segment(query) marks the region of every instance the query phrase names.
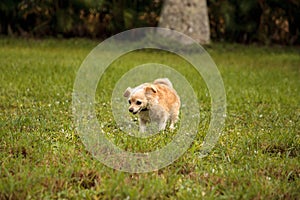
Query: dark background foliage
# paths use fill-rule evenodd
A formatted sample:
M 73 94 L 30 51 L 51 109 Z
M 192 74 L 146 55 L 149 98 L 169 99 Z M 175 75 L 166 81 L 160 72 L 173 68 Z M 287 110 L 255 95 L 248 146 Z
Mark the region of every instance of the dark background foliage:
M 27 37 L 86 37 L 103 39 L 116 33 L 133 28 L 145 26 L 157 26 L 159 20 L 159 16 L 164 0 L 68 0 L 2 0 L 0 3 L 0 34 Z M 246 43 L 257 43 L 270 44 L 275 43 L 289 45 L 300 44 L 300 0 L 207 0 L 211 32 L 211 37 L 213 41 L 224 41 Z
M 210 19 L 211 35 L 212 39 L 219 40 L 223 40 L 246 43 L 257 42 L 268 44 L 272 43 L 289 44 L 300 44 L 300 0 L 208 0 L 209 15 Z

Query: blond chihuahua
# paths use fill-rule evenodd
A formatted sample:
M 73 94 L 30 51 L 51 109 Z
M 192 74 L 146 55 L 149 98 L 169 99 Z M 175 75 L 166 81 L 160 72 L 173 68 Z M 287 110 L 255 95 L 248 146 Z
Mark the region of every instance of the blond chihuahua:
M 139 115 L 139 128 L 140 132 L 146 132 L 146 124 L 152 122 L 157 122 L 159 131 L 165 130 L 167 122 L 170 121 L 170 130 L 174 130 L 174 126 L 178 119 L 179 112 L 180 106 L 180 99 L 173 87 L 172 84 L 168 78 L 160 78 L 162 79 L 157 79 L 152 83 L 145 83 L 138 86 L 134 88 L 127 88 L 123 96 L 127 98 L 130 105 L 129 108 L 129 112 Z

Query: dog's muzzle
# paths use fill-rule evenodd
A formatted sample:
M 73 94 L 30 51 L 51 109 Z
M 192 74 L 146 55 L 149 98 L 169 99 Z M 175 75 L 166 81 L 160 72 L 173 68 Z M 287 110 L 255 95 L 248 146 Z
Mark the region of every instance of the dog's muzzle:
M 146 111 L 149 109 L 147 108 L 142 108 L 135 112 L 134 113 L 134 109 L 132 108 L 130 108 L 129 111 L 130 112 L 134 114 L 136 114 L 142 111 Z

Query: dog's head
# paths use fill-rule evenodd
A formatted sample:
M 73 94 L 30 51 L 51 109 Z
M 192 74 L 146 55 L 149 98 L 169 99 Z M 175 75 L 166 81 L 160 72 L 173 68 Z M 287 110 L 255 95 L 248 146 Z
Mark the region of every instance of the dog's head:
M 125 97 L 128 99 L 128 103 L 130 104 L 129 108 L 129 112 L 136 114 L 142 111 L 144 111 L 148 109 L 149 103 L 149 99 L 151 99 L 151 96 L 158 92 L 155 86 L 151 84 L 144 84 L 134 88 L 132 88 L 128 87 L 125 91 L 123 95 Z

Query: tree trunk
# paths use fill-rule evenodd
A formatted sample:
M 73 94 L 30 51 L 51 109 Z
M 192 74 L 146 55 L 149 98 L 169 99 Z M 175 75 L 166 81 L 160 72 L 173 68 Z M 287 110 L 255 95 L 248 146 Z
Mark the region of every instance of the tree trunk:
M 189 36 L 201 44 L 208 44 L 210 41 L 210 34 L 208 14 L 206 0 L 165 0 L 164 6 L 161 13 L 159 25 L 161 27 L 172 29 L 185 34 Z

